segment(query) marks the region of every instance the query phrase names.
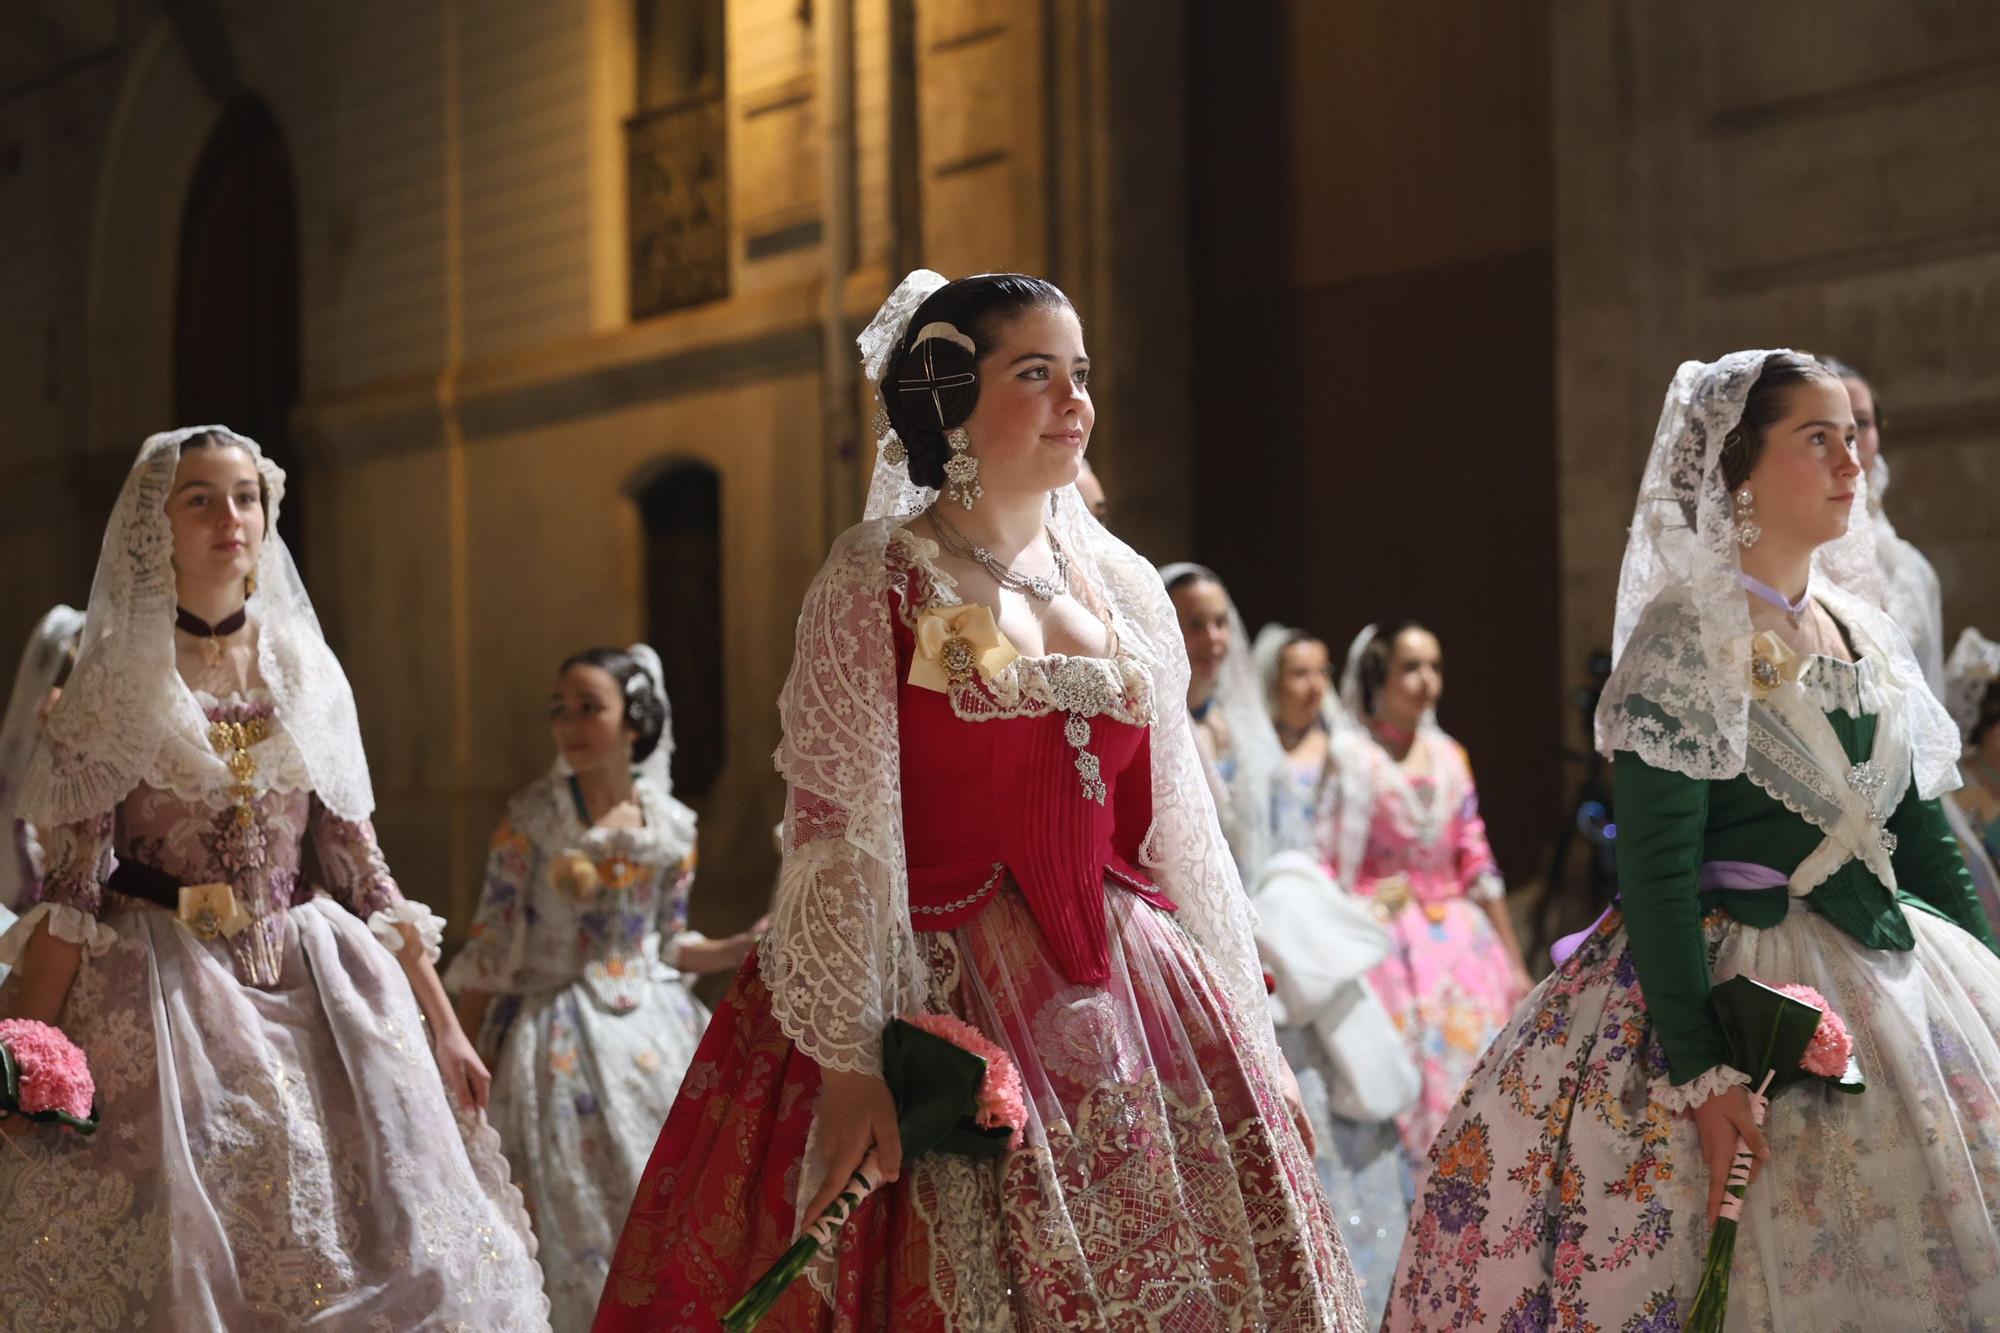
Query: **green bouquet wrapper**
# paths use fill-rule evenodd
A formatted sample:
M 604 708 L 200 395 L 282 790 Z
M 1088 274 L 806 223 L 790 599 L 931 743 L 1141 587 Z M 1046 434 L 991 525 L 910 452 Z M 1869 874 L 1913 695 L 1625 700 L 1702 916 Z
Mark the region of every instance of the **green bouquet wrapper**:
M 981 1089 L 989 1075 L 987 1059 L 900 1018 L 887 1025 L 883 1038 L 883 1075 L 896 1106 L 898 1129 L 905 1167 L 924 1153 L 941 1152 L 976 1157 L 998 1157 L 1007 1149 L 1014 1127 L 978 1125 Z M 742 1333 L 755 1327 L 861 1203 L 881 1182 L 871 1153 L 835 1200 L 813 1221 L 772 1268 L 723 1316 L 723 1328 Z
M 1711 987 L 1710 1004 L 1729 1050 L 1731 1066 L 1751 1076 L 1753 1112 L 1761 1125 L 1768 1098 L 1794 1083 L 1819 1082 L 1853 1095 L 1866 1089 L 1851 1052 L 1844 1073 L 1834 1078 L 1807 1070 L 1803 1062 L 1822 1021 L 1838 1018 L 1753 977 L 1740 975 Z M 1730 1273 L 1739 1224 L 1736 1217 L 1746 1193 L 1752 1156 L 1741 1138 L 1725 1193 L 1722 1217 L 1718 1218 L 1704 1262 L 1702 1275 L 1684 1326 L 1684 1333 L 1721 1333 L 1726 1316 Z

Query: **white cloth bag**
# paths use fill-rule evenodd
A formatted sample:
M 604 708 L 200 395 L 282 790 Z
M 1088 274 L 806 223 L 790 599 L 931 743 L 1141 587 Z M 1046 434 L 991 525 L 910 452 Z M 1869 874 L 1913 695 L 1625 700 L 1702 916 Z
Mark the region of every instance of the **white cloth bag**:
M 1391 1018 L 1364 978 L 1387 955 L 1392 937 L 1366 906 L 1345 893 L 1307 852 L 1285 851 L 1268 858 L 1259 874 L 1253 895 L 1258 921 L 1254 931 L 1259 951 L 1274 980 L 1274 1011 L 1280 1024 L 1308 1030 L 1326 1056 L 1332 1075 L 1328 1094 L 1333 1111 L 1347 1119 L 1369 1122 L 1391 1119 L 1414 1104 L 1421 1087 L 1418 1072 Z

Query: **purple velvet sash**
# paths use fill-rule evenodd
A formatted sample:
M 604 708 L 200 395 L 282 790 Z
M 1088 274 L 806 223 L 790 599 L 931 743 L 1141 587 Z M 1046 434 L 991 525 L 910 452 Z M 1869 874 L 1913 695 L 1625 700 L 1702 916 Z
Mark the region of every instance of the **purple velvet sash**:
M 1701 891 L 1766 891 L 1788 887 L 1789 876 L 1774 869 L 1754 863 L 1735 861 L 1708 861 L 1700 866 L 1698 886 Z M 1561 938 L 1550 947 L 1550 955 L 1555 967 L 1561 967 L 1583 942 L 1593 934 L 1620 901 L 1615 895 L 1613 903 L 1600 916 L 1584 929 Z

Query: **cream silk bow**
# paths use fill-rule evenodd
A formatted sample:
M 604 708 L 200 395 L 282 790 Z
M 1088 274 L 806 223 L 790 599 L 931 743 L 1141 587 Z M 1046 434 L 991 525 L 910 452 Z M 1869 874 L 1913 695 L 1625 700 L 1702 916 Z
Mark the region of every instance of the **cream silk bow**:
M 253 917 L 244 910 L 231 885 L 227 883 L 218 882 L 195 885 L 184 885 L 179 888 L 177 918 L 203 939 L 232 938 L 252 923 Z
M 908 680 L 914 686 L 944 692 L 952 682 L 967 679 L 976 671 L 990 680 L 1020 655 L 1000 631 L 990 609 L 981 603 L 927 608 L 921 613 L 915 628 L 915 650 Z
M 1803 660 L 1772 631 L 1766 630 L 1757 634 L 1751 641 L 1750 683 L 1754 694 L 1760 700 L 1765 699 L 1782 687 L 1797 680 L 1803 668 Z

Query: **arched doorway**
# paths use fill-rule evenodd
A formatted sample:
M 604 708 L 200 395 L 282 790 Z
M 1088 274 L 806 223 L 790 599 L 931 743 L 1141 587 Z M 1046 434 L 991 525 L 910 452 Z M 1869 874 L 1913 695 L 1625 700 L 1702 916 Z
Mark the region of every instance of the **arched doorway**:
M 724 670 L 719 473 L 712 467 L 696 461 L 677 461 L 666 465 L 632 489 L 644 528 L 647 636 L 660 656 L 673 715 L 676 748 L 671 768 L 676 794 L 691 803 L 709 794 L 725 760 Z
M 299 397 L 299 257 L 296 194 L 289 153 L 275 120 L 261 100 L 246 94 L 225 107 L 198 160 L 182 217 L 176 282 L 174 338 L 174 405 L 177 424 L 223 423 L 255 439 L 293 479 L 282 518 L 286 540 L 301 565 L 306 564 L 303 488 L 297 485 L 301 462 L 290 435 L 290 414 Z

